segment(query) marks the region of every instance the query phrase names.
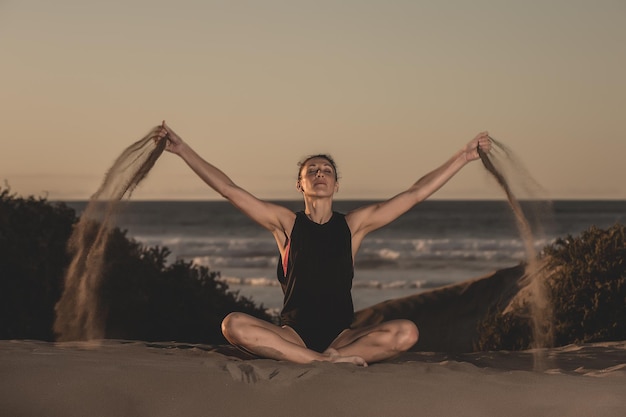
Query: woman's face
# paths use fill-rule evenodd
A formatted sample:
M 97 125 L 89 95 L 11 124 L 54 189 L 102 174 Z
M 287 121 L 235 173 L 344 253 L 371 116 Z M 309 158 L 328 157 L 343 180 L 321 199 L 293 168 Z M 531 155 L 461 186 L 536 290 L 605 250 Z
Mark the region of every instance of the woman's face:
M 300 172 L 300 178 L 297 185 L 299 190 L 308 195 L 325 196 L 333 195 L 338 190 L 338 183 L 336 179 L 336 173 L 332 164 L 326 158 L 316 157 L 305 162 L 302 166 Z

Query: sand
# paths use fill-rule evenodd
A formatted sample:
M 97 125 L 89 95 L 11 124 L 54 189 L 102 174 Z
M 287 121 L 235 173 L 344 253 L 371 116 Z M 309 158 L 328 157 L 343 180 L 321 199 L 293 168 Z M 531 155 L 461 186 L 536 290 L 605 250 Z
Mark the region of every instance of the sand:
M 361 368 L 346 364 L 315 363 L 302 365 L 263 359 L 243 359 L 232 348 L 170 343 L 151 343 L 135 341 L 103 340 L 96 346 L 73 343 L 53 343 L 33 341 L 0 341 L 0 416 L 94 416 L 345 416 L 541 416 L 624 416 L 626 411 L 626 341 L 557 348 L 545 351 L 552 367 L 544 372 L 533 372 L 533 352 L 492 352 L 451 354 L 420 352 L 407 353 L 394 360 Z

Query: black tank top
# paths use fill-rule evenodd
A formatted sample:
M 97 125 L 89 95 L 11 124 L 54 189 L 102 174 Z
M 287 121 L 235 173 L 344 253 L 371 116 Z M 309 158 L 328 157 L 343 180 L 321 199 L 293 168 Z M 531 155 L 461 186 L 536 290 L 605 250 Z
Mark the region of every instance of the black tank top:
M 354 273 L 351 243 L 351 233 L 343 214 L 334 211 L 331 218 L 326 224 L 319 224 L 310 220 L 304 212 L 298 212 L 290 238 L 286 274 L 283 268 L 283 261 L 279 256 L 278 271 L 278 279 L 284 292 L 284 300 L 281 319 L 284 324 L 300 329 L 307 328 L 311 329 L 323 327 L 342 330 L 350 327 L 354 314 L 351 290 Z

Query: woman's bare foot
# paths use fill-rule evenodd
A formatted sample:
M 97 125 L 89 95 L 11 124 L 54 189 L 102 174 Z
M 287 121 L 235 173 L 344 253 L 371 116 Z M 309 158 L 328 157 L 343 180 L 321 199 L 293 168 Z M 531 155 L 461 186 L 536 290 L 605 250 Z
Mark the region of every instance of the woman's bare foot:
M 351 363 L 360 366 L 367 367 L 368 365 L 364 359 L 358 356 L 341 356 L 339 352 L 332 348 L 328 348 L 323 354 L 328 358 L 327 361 L 334 363 Z

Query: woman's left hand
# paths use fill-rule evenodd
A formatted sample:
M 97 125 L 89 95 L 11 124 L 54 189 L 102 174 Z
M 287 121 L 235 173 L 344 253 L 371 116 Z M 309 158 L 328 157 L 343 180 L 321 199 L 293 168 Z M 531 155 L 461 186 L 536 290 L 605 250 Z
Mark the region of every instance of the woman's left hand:
M 491 149 L 491 139 L 487 131 L 485 131 L 475 135 L 477 136 L 467 144 L 463 150 L 465 157 L 465 159 L 467 162 L 475 160 L 480 158 L 478 151 L 478 147 L 485 153 L 489 153 Z

